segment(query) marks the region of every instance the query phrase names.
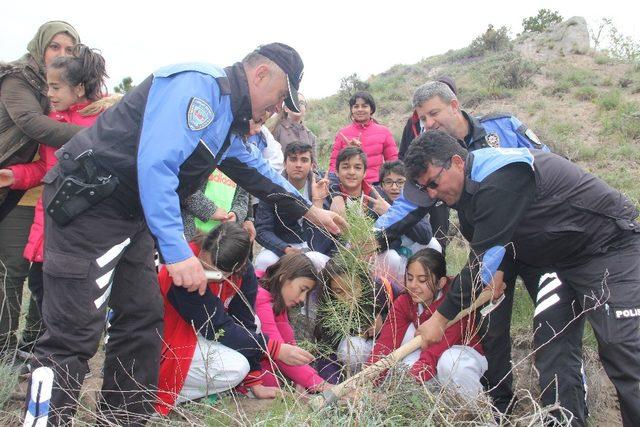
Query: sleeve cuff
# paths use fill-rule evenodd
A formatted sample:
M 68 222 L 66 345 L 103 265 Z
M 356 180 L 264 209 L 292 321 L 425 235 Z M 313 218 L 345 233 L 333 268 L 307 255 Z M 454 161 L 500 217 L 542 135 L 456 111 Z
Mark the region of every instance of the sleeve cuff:
M 274 361 L 277 360 L 279 355 L 281 344 L 280 342 L 270 339 L 269 339 L 267 343 L 267 352 L 269 355 Z

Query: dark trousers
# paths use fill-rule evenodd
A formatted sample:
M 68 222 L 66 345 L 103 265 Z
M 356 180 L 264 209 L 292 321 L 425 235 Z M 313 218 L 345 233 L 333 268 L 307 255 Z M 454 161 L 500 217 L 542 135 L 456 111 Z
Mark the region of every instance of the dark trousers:
M 450 224 L 449 218 L 450 212 L 450 208 L 442 202 L 441 204 L 430 209 L 429 213 L 430 217 L 429 219 L 433 234 L 442 247 L 444 251 L 448 242 L 447 236 Z
M 585 394 L 582 378 L 582 349 L 575 346 L 577 333 L 582 340 L 583 322 L 572 323 L 568 330 L 563 330 L 567 324 L 565 304 L 552 305 L 542 312 L 535 316 L 534 335 L 534 348 L 539 348 L 544 342 L 542 349 L 536 352 L 535 365 L 540 375 L 540 385 L 544 392 L 541 400 L 544 405 L 555 403 L 556 393 L 555 383 L 550 385 L 552 379 L 559 378 L 557 389 L 560 403 L 572 412 L 583 414 L 583 421 L 586 413 Z M 504 413 L 509 412 L 513 397 L 513 386 L 510 328 L 516 277 L 521 277 L 531 298 L 535 303 L 538 292 L 546 285 L 546 276 L 556 276 L 550 269 L 533 267 L 516 262 L 505 271 L 505 300 L 483 321 L 481 332 L 483 348 L 488 362 L 488 368 L 483 380 L 497 409 Z M 563 296 L 569 307 L 575 300 L 569 294 Z
M 99 419 L 118 425 L 142 425 L 153 410 L 158 377 L 163 320 L 163 306 L 153 260 L 154 243 L 144 221 L 140 219 L 123 219 L 109 198 L 84 212 L 65 227 L 60 227 L 49 217 L 45 218 L 46 236 L 45 249 L 43 315 L 46 331 L 37 344 L 34 353 L 36 359 L 34 377 L 40 379 L 52 374 L 52 381 L 38 383 L 32 378 L 27 397 L 51 393 L 48 413 L 43 414 L 39 402 L 30 401 L 27 411 L 40 410 L 39 416 L 48 416 L 48 422 L 53 425 L 66 424 L 73 418 L 84 377 L 89 370 L 87 361 L 96 353 L 104 330 L 107 306 L 113 308 L 114 313 L 109 330 L 109 340 L 105 347 L 104 380 L 99 403 Z M 45 207 L 55 191 L 51 186 L 45 186 Z M 52 388 L 43 393 L 41 388 L 52 382 Z
M 17 332 L 20 315 L 24 283 L 29 271 L 29 261 L 23 257 L 23 253 L 34 217 L 34 207 L 15 206 L 0 223 L 0 350 L 10 351 L 15 350 L 17 343 Z M 40 316 L 33 298 L 30 302 L 25 329 L 23 336 L 23 341 L 33 340 L 39 328 Z
M 598 352 L 605 371 L 616 388 L 624 426 L 640 426 L 640 234 L 630 232 L 604 253 L 594 257 L 576 267 L 557 270 L 559 278 L 574 291 L 587 319 L 593 328 L 598 344 Z M 582 336 L 571 341 L 580 346 Z

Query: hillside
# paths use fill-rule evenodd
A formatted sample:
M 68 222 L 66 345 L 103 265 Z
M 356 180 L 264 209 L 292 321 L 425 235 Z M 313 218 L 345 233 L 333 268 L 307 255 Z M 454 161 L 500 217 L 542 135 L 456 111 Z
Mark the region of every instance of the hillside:
M 539 138 L 557 152 L 580 164 L 629 196 L 640 206 L 640 105 L 640 67 L 610 58 L 606 52 L 573 53 L 559 46 L 563 41 L 538 40 L 538 49 L 532 49 L 531 37 L 521 36 L 508 48 L 475 56 L 471 47 L 424 59 L 418 63 L 410 65 L 397 65 L 385 72 L 371 77 L 366 80 L 377 104 L 376 119 L 391 129 L 398 143 L 406 120 L 412 111 L 411 100 L 414 88 L 445 73 L 455 78 L 462 107 L 476 116 L 493 112 L 511 112 L 535 131 Z M 306 123 L 318 136 L 322 144 L 321 159 L 330 152 L 336 132 L 349 121 L 348 105 L 343 95 L 337 94 L 326 98 L 310 101 Z M 525 83 L 523 87 L 516 87 L 521 79 Z

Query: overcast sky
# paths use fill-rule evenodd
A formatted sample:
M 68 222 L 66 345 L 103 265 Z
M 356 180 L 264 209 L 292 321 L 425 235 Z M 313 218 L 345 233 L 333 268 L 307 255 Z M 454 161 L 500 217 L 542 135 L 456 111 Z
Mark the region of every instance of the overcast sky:
M 8 0 L 3 2 L 0 30 L 0 60 L 8 61 L 16 59 L 26 51 L 26 45 L 44 21 L 59 19 L 69 21 L 80 33 L 83 43 L 102 50 L 110 76 L 110 91 L 124 76 L 131 76 L 136 84 L 157 68 L 171 63 L 191 61 L 209 62 L 225 66 L 237 61 L 259 44 L 278 41 L 292 45 L 299 51 L 305 63 L 305 73 L 301 89 L 308 97 L 318 98 L 336 93 L 340 78 L 355 72 L 363 78 L 382 72 L 396 64 L 412 64 L 423 58 L 466 46 L 490 24 L 510 27 L 512 36 L 522 31 L 521 19 L 534 15 L 543 7 L 559 11 L 563 17 L 582 16 L 594 25 L 604 17 L 610 17 L 622 33 L 640 40 L 640 27 L 637 23 L 640 7 L 633 1 L 538 1 L 520 2 L 512 0 L 456 1 L 428 1 L 412 2 L 403 0 L 369 1 L 302 1 L 292 2 L 240 0 L 232 1 L 89 1 L 24 1 Z

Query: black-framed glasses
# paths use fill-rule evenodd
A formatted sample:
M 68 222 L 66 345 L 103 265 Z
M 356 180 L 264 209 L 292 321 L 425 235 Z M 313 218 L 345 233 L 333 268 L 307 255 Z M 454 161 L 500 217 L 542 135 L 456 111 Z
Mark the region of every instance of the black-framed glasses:
M 415 184 L 420 191 L 425 191 L 425 193 L 428 188 L 434 190 L 438 188 L 440 178 L 443 171 L 450 168 L 451 164 L 451 159 L 449 159 L 442 165 L 441 169 L 431 181 L 424 185 L 421 184 L 416 181 Z
M 399 188 L 403 188 L 406 183 L 406 179 L 401 179 L 395 180 L 389 179 L 385 179 L 382 181 L 383 185 L 391 187 L 395 185 Z

